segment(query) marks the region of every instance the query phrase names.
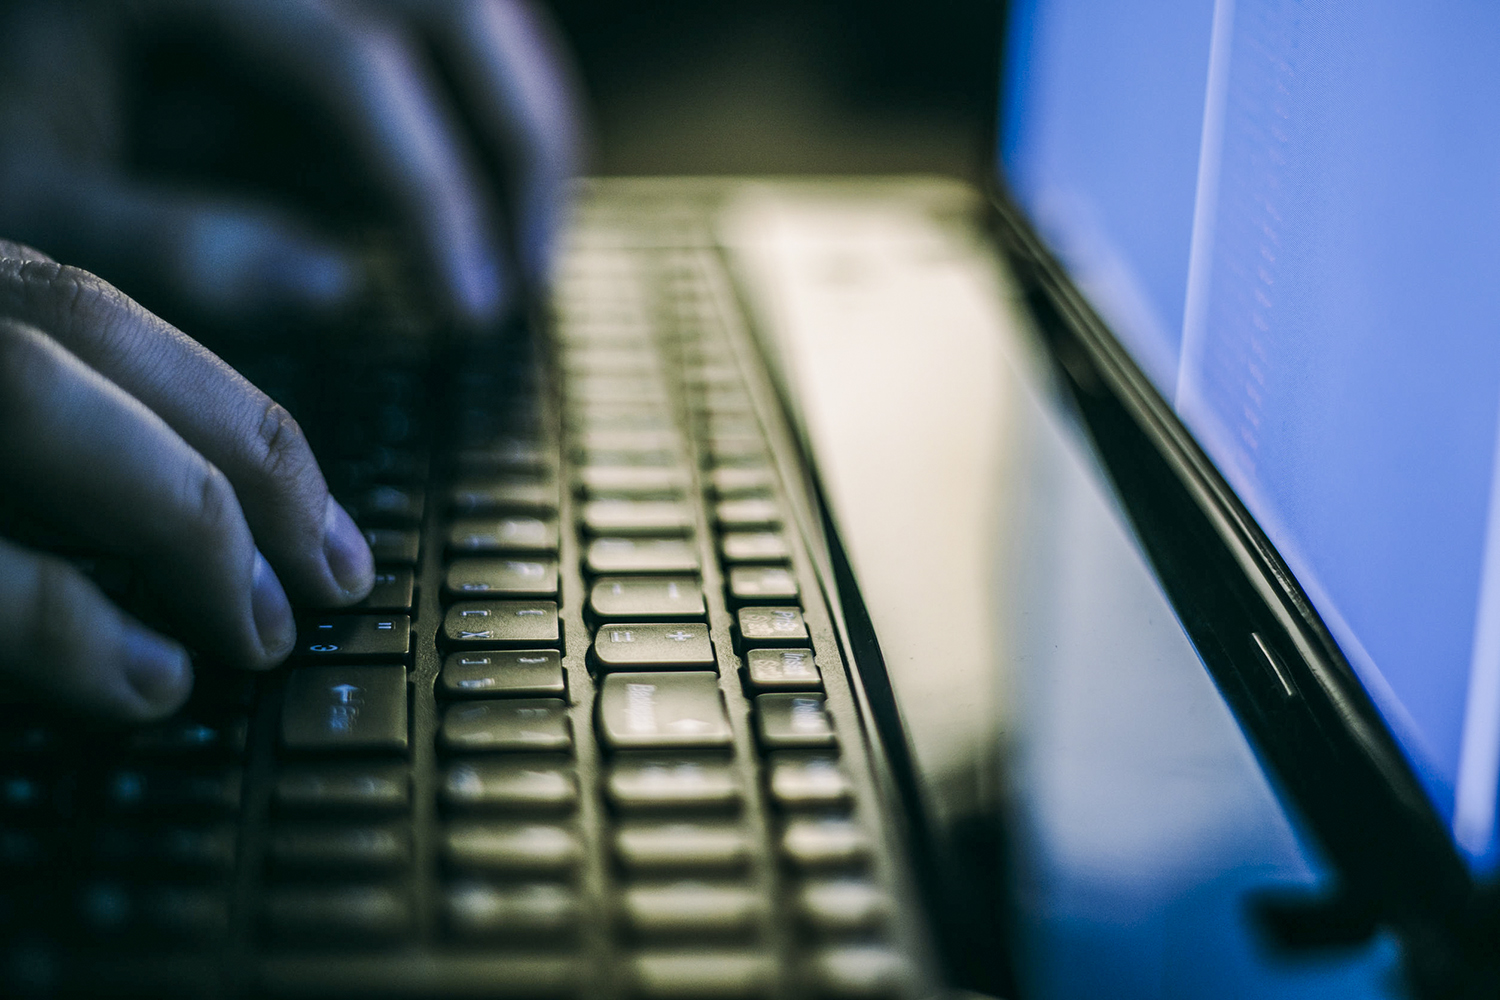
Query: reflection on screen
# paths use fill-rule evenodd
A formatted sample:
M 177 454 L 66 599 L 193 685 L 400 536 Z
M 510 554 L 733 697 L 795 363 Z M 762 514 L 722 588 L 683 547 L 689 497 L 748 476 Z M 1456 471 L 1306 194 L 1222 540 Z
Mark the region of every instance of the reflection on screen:
M 1500 102 L 1500 4 L 1281 3 L 1274 0 L 1020 0 L 1012 5 L 1002 156 L 1011 188 L 1078 282 L 1216 463 L 1287 560 L 1390 724 L 1465 853 L 1482 869 L 1496 867 L 1496 789 L 1500 778 L 1500 132 L 1492 123 Z

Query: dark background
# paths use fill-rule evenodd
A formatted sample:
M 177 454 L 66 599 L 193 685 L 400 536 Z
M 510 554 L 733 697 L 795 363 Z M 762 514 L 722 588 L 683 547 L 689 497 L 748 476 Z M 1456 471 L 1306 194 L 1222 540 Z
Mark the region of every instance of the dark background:
M 935 0 L 909 5 L 828 0 L 728 4 L 670 0 L 635 5 L 598 0 L 553 0 L 552 6 L 575 52 L 594 119 L 596 143 L 590 171 L 601 174 L 740 173 L 886 173 L 931 172 L 982 181 L 990 164 L 1002 7 L 1000 0 Z

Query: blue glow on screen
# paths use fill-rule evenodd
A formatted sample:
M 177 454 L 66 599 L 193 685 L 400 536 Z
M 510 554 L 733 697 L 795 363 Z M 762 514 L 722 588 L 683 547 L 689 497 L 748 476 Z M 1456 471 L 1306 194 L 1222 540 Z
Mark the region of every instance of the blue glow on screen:
M 1500 785 L 1500 496 L 1495 477 L 1500 398 L 1500 95 L 1500 5 L 1479 2 L 1427 5 L 1191 0 L 1146 4 L 1112 0 L 1018 0 L 1010 28 L 1002 157 L 1011 189 L 1078 282 L 1219 467 L 1285 557 L 1387 719 L 1465 854 L 1482 869 L 1496 866 L 1496 790 Z

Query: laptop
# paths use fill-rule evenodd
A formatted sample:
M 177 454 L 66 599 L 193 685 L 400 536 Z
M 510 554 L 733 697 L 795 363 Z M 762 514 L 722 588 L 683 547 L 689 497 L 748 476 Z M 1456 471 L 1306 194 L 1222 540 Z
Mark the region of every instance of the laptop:
M 1415 991 L 1439 994 L 1484 983 L 1497 766 L 1488 559 L 1496 393 L 1480 328 L 1491 225 L 1482 130 L 1485 32 L 1451 14 L 1308 17 L 1267 4 L 1223 0 L 1193 16 L 1045 0 L 1010 12 L 999 179 L 992 197 L 934 180 L 601 179 L 584 184 L 552 300 L 523 335 L 486 346 L 449 344 L 397 295 L 354 337 L 232 359 L 303 421 L 335 489 L 369 533 L 380 581 L 363 608 L 303 615 L 291 664 L 263 679 L 203 669 L 183 716 L 135 733 L 92 732 L 17 705 L 4 731 L 1 918 L 6 992 L 23 995 L 760 997 L 1069 994 L 1083 983 L 1143 995 L 1136 955 L 1094 944 L 1141 914 L 1089 906 L 1098 885 L 1159 877 L 1123 816 L 1217 810 L 1223 800 L 1150 796 L 1186 747 L 1227 746 L 1215 776 L 1323 879 L 1236 881 L 1268 948 L 1315 956 L 1381 939 Z M 1212 842 L 1214 865 L 1175 867 L 1153 899 L 1203 898 L 1187 872 L 1259 872 L 1239 842 Z M 1441 355 L 1407 332 L 1418 322 L 1455 331 Z M 1180 836 L 1181 857 L 1204 858 L 1206 840 Z M 1210 983 L 1187 961 L 1177 983 Z M 1143 724 L 1161 753 L 1137 754 Z

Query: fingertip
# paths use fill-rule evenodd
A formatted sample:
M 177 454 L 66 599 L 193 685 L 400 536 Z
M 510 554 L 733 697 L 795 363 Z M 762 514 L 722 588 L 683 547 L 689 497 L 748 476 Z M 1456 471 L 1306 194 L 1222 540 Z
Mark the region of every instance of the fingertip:
M 325 508 L 323 551 L 330 573 L 342 592 L 340 604 L 352 604 L 366 597 L 374 586 L 374 560 L 368 544 L 351 517 L 330 494 Z
M 132 623 L 127 623 L 123 628 L 124 676 L 131 690 L 141 702 L 141 714 L 148 719 L 160 718 L 177 710 L 187 698 L 192 689 L 193 673 L 188 653 L 180 645 Z
M 290 603 L 276 575 L 262 554 L 258 550 L 255 555 L 252 585 L 252 614 L 264 661 L 251 665 L 268 668 L 285 659 L 292 651 L 296 638 L 296 627 Z

